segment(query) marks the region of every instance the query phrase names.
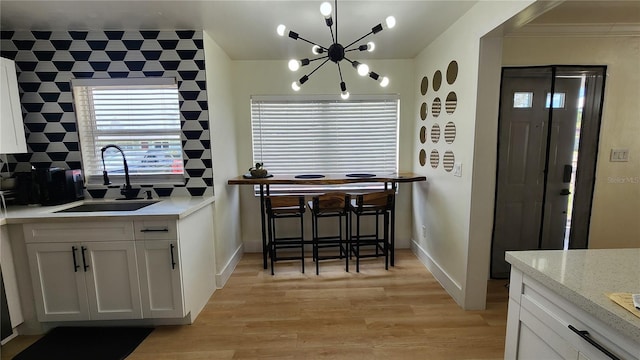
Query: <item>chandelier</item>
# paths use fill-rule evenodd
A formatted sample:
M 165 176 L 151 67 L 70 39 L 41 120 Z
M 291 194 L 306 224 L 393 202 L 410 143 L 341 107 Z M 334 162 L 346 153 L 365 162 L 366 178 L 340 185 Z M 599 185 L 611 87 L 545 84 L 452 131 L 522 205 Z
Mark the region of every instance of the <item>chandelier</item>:
M 392 15 L 386 18 L 384 25 L 381 23 L 373 27 L 370 32 L 352 42 L 345 46 L 340 43 L 338 39 L 338 29 L 337 0 L 335 0 L 333 8 L 330 2 L 323 2 L 320 7 L 320 12 L 324 17 L 331 34 L 332 42 L 330 46 L 326 47 L 313 42 L 302 37 L 297 33 L 293 31 L 288 31 L 288 37 L 294 40 L 301 40 L 312 45 L 312 53 L 319 56 L 311 59 L 307 58 L 298 60 L 294 59 L 290 60 L 288 64 L 289 69 L 295 72 L 301 67 L 306 66 L 315 61 L 322 61 L 316 68 L 296 81 L 291 84 L 294 91 L 299 91 L 302 85 L 310 79 L 308 78 L 329 61 L 331 61 L 337 65 L 338 71 L 340 78 L 340 87 L 342 99 L 349 99 L 349 94 L 347 88 L 342 76 L 341 63 L 344 60 L 350 63 L 360 76 L 367 76 L 379 82 L 380 86 L 385 87 L 389 84 L 389 80 L 386 76 L 382 76 L 370 70 L 368 65 L 357 61 L 353 61 L 346 57 L 346 53 L 354 51 L 366 51 L 371 52 L 375 50 L 375 45 L 372 41 L 358 46 L 354 45 L 371 35 L 376 34 L 384 29 L 395 27 L 396 19 Z M 286 26 L 281 24 L 276 28 L 278 35 L 284 36 L 286 31 Z M 335 7 L 335 18 L 333 12 Z

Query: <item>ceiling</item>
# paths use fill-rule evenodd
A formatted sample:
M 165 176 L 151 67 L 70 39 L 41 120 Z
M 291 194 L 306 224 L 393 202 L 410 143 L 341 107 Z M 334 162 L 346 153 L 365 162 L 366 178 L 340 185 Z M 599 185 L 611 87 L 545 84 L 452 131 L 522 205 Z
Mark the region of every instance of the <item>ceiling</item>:
M 305 51 L 309 51 L 309 45 L 303 42 L 277 36 L 275 29 L 281 22 L 307 39 L 327 47 L 331 44 L 331 36 L 319 11 L 320 0 L 203 0 L 199 1 L 183 0 L 125 0 L 1 0 L 0 5 L 0 29 L 5 30 L 66 30 L 117 29 L 121 30 L 148 29 L 204 29 L 233 60 L 270 60 L 302 57 Z M 474 5 L 478 1 L 446 0 L 341 0 L 338 4 L 338 39 L 344 46 L 364 35 L 389 15 L 397 17 L 397 27 L 366 38 L 376 43 L 376 52 L 358 54 L 358 58 L 393 59 L 411 59 Z M 640 0 L 621 1 L 567 1 L 531 22 L 537 24 L 560 23 L 620 23 L 640 22 Z

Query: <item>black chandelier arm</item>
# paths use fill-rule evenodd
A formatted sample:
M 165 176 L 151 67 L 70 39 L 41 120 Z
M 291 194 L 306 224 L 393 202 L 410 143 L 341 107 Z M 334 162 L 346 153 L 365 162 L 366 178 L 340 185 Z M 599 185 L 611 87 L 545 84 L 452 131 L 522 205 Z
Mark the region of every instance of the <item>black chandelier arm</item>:
M 321 67 L 329 61 L 328 57 L 325 61 L 324 61 L 319 65 L 312 71 L 308 74 L 305 76 L 309 77 L 314 73 Z
M 346 50 L 353 45 L 358 42 L 375 33 L 372 31 L 368 33 L 356 40 L 344 47 L 345 51 Z
M 340 64 L 338 61 L 337 65 L 339 73 L 340 81 L 343 82 L 344 82 L 343 80 L 343 76 L 341 70 Z
M 345 54 L 346 52 L 359 51 L 366 51 L 367 49 L 367 45 L 362 45 L 357 48 L 353 48 L 348 50 L 345 50 Z M 365 48 L 360 48 L 363 47 Z
M 323 49 L 323 50 L 327 50 L 329 49 L 321 45 L 299 36 L 299 34 L 293 31 L 289 31 L 289 37 L 293 39 L 294 40 L 301 40 L 310 44 L 313 45 L 317 46 Z

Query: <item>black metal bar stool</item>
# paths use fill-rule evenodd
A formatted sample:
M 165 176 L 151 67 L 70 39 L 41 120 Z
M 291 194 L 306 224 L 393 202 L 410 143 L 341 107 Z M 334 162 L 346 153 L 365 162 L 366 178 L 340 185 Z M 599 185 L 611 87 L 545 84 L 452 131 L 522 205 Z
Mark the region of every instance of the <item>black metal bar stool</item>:
M 333 259 L 345 259 L 345 270 L 349 272 L 348 247 L 349 221 L 349 212 L 350 196 L 342 192 L 333 192 L 315 196 L 307 203 L 312 213 L 312 234 L 313 256 L 316 267 L 316 275 L 319 275 L 319 264 L 320 260 Z M 337 234 L 319 236 L 319 220 L 325 218 L 332 218 L 337 219 Z M 327 255 L 324 251 L 320 257 L 319 249 L 329 249 L 331 248 L 338 249 L 338 252 Z
M 395 201 L 395 192 L 392 190 L 383 191 L 356 195 L 355 199 L 351 200 L 350 209 L 351 216 L 355 215 L 355 222 L 351 219 L 351 225 L 355 227 L 355 236 L 351 230 L 351 237 L 349 243 L 349 255 L 353 254 L 356 258 L 356 271 L 359 272 L 360 258 L 378 257 L 384 254 L 385 260 L 385 269 L 388 270 L 390 246 L 390 233 L 389 229 L 391 212 Z M 375 217 L 375 231 L 371 233 L 363 234 L 361 230 L 361 217 Z M 380 235 L 380 217 L 382 217 L 383 225 L 383 231 Z M 366 252 L 362 252 L 363 248 Z
M 300 260 L 302 274 L 305 270 L 304 257 L 304 220 L 303 216 L 305 211 L 304 196 L 269 196 L 265 198 L 268 226 L 268 245 L 271 269 L 271 274 L 274 275 L 274 262 L 282 260 Z M 278 237 L 276 229 L 276 220 L 285 218 L 299 218 L 300 232 L 299 236 L 284 236 Z M 278 251 L 284 249 L 300 249 L 300 256 L 291 255 L 278 256 Z

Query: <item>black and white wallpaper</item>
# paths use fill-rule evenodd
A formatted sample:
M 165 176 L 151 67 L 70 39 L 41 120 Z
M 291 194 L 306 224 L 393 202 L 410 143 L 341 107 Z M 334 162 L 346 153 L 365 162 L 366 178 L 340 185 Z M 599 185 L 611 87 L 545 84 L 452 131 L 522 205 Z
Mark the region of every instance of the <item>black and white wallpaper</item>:
M 81 162 L 70 80 L 78 78 L 175 77 L 178 81 L 180 101 L 183 153 L 186 185 L 164 186 L 142 185 L 160 196 L 192 196 L 211 195 L 213 191 L 213 176 L 205 72 L 205 62 L 202 32 L 190 30 L 170 31 L 1 31 L 0 56 L 15 60 L 29 154 L 8 155 L 8 164 L 4 164 L 5 171 L 29 171 L 32 165 L 38 168 L 55 167 L 81 169 Z M 88 195 L 95 198 L 120 196 L 118 187 L 88 189 Z

